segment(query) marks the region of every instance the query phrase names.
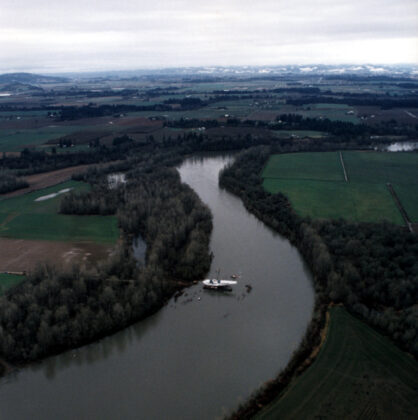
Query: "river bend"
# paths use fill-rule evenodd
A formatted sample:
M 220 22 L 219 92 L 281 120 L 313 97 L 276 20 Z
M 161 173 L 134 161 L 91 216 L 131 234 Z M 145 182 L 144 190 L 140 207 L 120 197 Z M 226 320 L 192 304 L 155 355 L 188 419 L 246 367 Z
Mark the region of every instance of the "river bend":
M 246 210 L 239 199 L 218 187 L 218 173 L 231 158 L 224 156 L 189 158 L 179 168 L 182 180 L 190 185 L 210 208 L 214 217 L 214 228 L 211 240 L 211 249 L 214 255 L 211 271 L 212 276 L 219 267 L 223 277 L 240 274 L 239 282 L 231 294 L 220 294 L 202 290 L 201 285 L 192 286 L 177 300 L 173 299 L 155 315 L 124 330 L 93 344 L 52 357 L 0 379 L 0 420 L 126 419 L 197 419 L 201 420 L 218 418 L 235 407 L 264 382 L 274 376 L 286 365 L 301 339 L 312 315 L 314 296 L 310 275 L 297 250 L 287 240 L 271 231 Z M 253 286 L 249 293 L 246 284 Z

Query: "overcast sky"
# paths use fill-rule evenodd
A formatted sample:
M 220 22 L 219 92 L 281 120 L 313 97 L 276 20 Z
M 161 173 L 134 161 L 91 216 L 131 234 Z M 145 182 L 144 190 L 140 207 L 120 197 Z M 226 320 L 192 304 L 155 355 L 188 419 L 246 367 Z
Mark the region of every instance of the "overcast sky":
M 373 63 L 377 64 L 418 63 L 418 0 L 412 0 L 160 0 L 0 0 L 0 72 L 15 71 L 35 71 L 46 72 L 129 69 L 210 65 L 240 65 Z

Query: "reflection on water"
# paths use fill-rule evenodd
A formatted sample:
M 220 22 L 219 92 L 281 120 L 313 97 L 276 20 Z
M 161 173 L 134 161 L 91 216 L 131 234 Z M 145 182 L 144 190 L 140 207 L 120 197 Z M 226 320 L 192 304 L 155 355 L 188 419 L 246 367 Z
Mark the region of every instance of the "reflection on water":
M 49 359 L 0 379 L 0 419 L 157 419 L 215 419 L 241 402 L 252 392 L 284 367 L 301 340 L 312 313 L 313 293 L 309 274 L 296 249 L 286 240 L 265 227 L 260 221 L 247 212 L 239 199 L 218 187 L 218 173 L 232 158 L 217 156 L 187 159 L 179 169 L 182 180 L 190 185 L 210 208 L 214 217 L 214 228 L 210 244 L 214 257 L 209 275 L 214 276 L 219 268 L 226 278 L 233 274 L 239 274 L 238 283 L 231 293 L 216 293 L 203 290 L 200 284 L 188 287 L 180 297 L 172 298 L 163 309 L 146 320 L 98 342 Z M 253 287 L 249 294 L 248 283 Z

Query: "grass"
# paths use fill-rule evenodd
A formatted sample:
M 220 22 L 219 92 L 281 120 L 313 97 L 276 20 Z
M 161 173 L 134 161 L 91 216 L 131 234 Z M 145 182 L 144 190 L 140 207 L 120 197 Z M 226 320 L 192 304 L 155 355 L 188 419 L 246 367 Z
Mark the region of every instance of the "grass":
M 322 138 L 327 136 L 327 133 L 322 132 L 318 131 L 308 130 L 276 130 L 271 132 L 278 137 L 288 137 L 293 135 L 301 138 L 305 137 L 316 138 Z
M 48 111 L 42 110 L 32 110 L 24 111 L 18 110 L 20 111 L 1 111 L 0 114 L 0 118 L 8 118 L 13 117 L 11 118 L 16 119 L 17 117 L 24 118 L 45 117 L 47 117 Z
M 418 418 L 418 363 L 407 354 L 398 349 L 392 342 L 349 314 L 343 307 L 335 307 L 330 310 L 330 324 L 326 339 L 315 362 L 301 376 L 294 380 L 281 396 L 255 417 L 259 419 L 312 419 L 317 418 L 396 419 L 411 419 Z
M 267 178 L 296 179 L 318 180 L 327 181 L 344 181 L 344 177 L 339 156 L 337 152 L 327 152 L 323 153 L 296 153 L 275 155 L 271 156 L 263 172 L 262 177 Z
M 408 153 L 360 152 L 350 152 L 344 151 L 343 156 L 349 178 L 354 182 L 383 183 L 389 182 L 393 184 L 406 185 L 413 185 L 418 186 L 418 153 Z
M 283 192 L 290 200 L 297 213 L 303 216 L 309 216 L 315 219 L 323 218 L 334 219 L 343 218 L 356 222 L 375 222 L 379 220 L 386 220 L 399 225 L 403 225 L 403 219 L 385 185 L 361 184 L 304 180 L 270 179 L 265 179 L 263 185 L 266 190 L 272 193 Z
M 281 192 L 288 196 L 294 208 L 298 214 L 315 218 L 344 218 L 351 221 L 360 222 L 374 222 L 385 220 L 400 225 L 405 224 L 387 188 L 386 183 L 392 183 L 412 222 L 418 221 L 418 154 L 412 153 L 356 152 L 342 152 L 349 182 L 345 183 L 338 152 L 328 152 L 326 153 L 299 153 L 275 155 L 271 156 L 263 172 L 263 185 L 266 190 L 272 193 Z
M 333 121 L 342 121 L 354 123 L 355 124 L 360 122 L 359 118 L 354 114 L 347 114 L 348 111 L 353 111 L 354 108 L 346 104 L 335 104 L 319 103 L 317 104 L 308 104 L 304 105 L 304 109 L 296 112 L 299 114 L 309 118 L 318 118 L 320 117 L 327 118 Z
M 20 283 L 26 279 L 26 277 L 22 275 L 8 274 L 4 273 L 0 273 L 0 295 L 1 295 L 6 291 L 16 285 Z
M 81 191 L 86 191 L 89 185 L 74 181 L 69 181 L 48 188 L 12 198 L 0 200 L 0 236 L 19 239 L 32 239 L 58 241 L 92 241 L 100 243 L 115 243 L 119 235 L 116 217 L 112 216 L 79 216 L 58 214 L 60 202 L 62 195 L 42 201 L 34 201 L 40 197 L 55 193 L 66 188 L 71 188 Z
M 59 138 L 79 130 L 81 128 L 77 126 L 52 126 L 50 127 L 46 127 L 35 129 L 18 129 L 20 130 L 12 129 L 2 130 L 0 137 L 0 152 L 6 151 L 7 152 L 12 152 L 19 151 L 28 146 L 40 145 L 50 140 Z
M 415 185 L 411 194 L 411 187 L 406 185 L 394 184 L 393 183 L 393 187 L 407 214 L 410 220 L 416 223 L 418 222 L 418 189 Z

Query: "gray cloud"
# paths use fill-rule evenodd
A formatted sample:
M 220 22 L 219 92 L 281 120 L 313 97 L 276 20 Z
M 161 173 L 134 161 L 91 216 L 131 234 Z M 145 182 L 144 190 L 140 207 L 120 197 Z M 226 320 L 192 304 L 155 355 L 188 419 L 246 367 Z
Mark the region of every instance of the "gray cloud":
M 252 0 L 206 1 L 156 0 L 152 2 L 140 0 L 73 0 L 69 5 L 43 0 L 3 0 L 0 11 L 0 71 L 31 69 L 59 70 L 120 69 L 158 66 L 304 63 L 317 62 L 331 63 L 342 62 L 418 62 L 418 5 L 415 0 L 354 0 L 350 2 L 338 0 L 268 0 L 256 2 Z

